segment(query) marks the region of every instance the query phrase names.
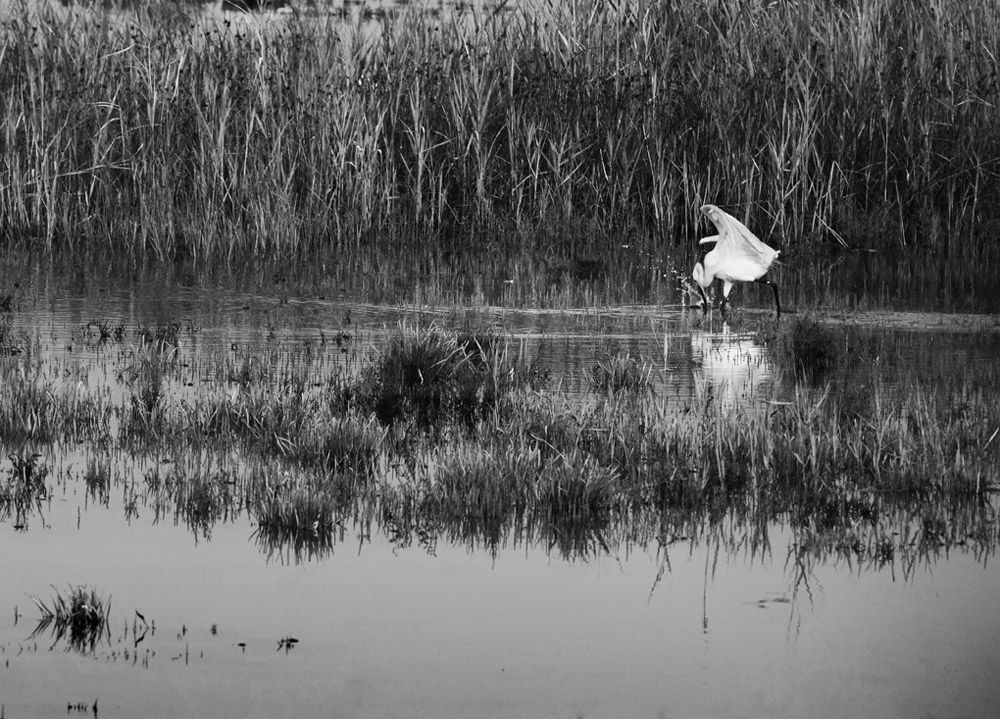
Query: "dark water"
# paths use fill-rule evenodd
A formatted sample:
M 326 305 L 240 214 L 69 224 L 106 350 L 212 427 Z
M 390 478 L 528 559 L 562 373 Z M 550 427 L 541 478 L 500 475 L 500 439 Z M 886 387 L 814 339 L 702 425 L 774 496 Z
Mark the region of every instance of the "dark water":
M 667 545 L 625 540 L 573 560 L 553 552 L 546 542 L 521 538 L 488 553 L 467 540 L 439 541 L 433 548 L 402 546 L 364 526 L 344 526 L 323 556 L 296 556 L 292 549 L 261 545 L 245 512 L 199 532 L 168 508 L 129 504 L 127 477 L 98 502 L 80 477 L 89 447 L 43 449 L 53 495 L 26 532 L 0 521 L 0 700 L 5 718 L 46 717 L 98 701 L 100 716 L 560 717 L 698 717 L 989 716 L 998 704 L 1000 616 L 994 608 L 1000 585 L 992 551 L 955 547 L 909 565 L 857 566 L 832 557 L 799 567 L 792 559 L 793 533 L 785 526 L 771 526 L 765 546 L 740 543 L 738 525 Z M 758 401 L 783 390 L 770 350 L 745 329 L 764 317 L 749 312 L 743 330 L 672 307 L 652 304 L 554 311 L 367 301 L 348 290 L 280 282 L 237 283 L 150 275 L 118 276 L 19 268 L 12 332 L 33 338 L 50 383 L 121 394 L 116 370 L 139 328 L 178 322 L 180 359 L 188 374 L 172 390 L 191 397 L 212 380 L 205 369 L 225 355 L 276 353 L 284 363 L 308 362 L 320 374 L 355 370 L 405 322 L 460 328 L 496 327 L 549 370 L 550 386 L 589 402 L 589 372 L 611 352 L 626 352 L 650 364 L 663 403 L 684 407 L 710 388 L 728 405 Z M 1000 357 L 997 333 L 989 317 L 879 312 L 854 319 L 913 337 L 894 361 L 939 362 L 960 376 Z M 39 612 L 31 600 L 82 583 L 112 597 L 110 632 L 92 655 L 81 656 L 47 634 L 31 638 Z M 134 482 L 159 461 L 121 459 L 115 466 Z M 123 343 L 101 343 L 96 325 L 124 327 Z M 149 626 L 135 633 L 138 613 Z M 844 322 L 832 309 L 827 321 Z

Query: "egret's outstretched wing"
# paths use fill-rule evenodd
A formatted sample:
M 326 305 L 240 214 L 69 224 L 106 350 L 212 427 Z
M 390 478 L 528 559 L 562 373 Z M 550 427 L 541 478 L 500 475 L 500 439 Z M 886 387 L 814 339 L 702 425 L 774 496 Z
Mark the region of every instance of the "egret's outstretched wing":
M 714 223 L 719 231 L 716 249 L 724 253 L 730 261 L 746 260 L 766 270 L 772 263 L 779 252 L 770 247 L 763 242 L 741 222 L 732 216 L 713 205 L 705 205 L 700 209 Z

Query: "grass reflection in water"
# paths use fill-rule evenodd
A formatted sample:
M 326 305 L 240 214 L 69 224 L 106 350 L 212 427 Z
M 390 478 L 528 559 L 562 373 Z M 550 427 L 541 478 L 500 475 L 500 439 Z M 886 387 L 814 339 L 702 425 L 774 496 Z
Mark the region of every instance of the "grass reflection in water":
M 432 552 L 440 539 L 496 550 L 512 544 L 541 544 L 568 558 L 585 557 L 624 545 L 661 546 L 712 537 L 733 551 L 768 552 L 768 527 L 778 523 L 794 529 L 794 561 L 801 565 L 842 558 L 861 567 L 913 568 L 914 563 L 956 546 L 989 555 L 997 543 L 994 495 L 997 485 L 1000 369 L 989 369 L 940 382 L 942 367 L 904 370 L 890 360 L 901 344 L 901 336 L 826 328 L 804 318 L 757 337 L 782 377 L 769 398 L 733 403 L 716 394 L 706 380 L 692 399 L 678 406 L 659 397 L 650 362 L 610 352 L 594 366 L 590 397 L 582 402 L 553 387 L 547 373 L 500 332 L 463 333 L 403 325 L 381 351 L 372 351 L 351 371 L 329 371 L 320 364 L 282 362 L 277 354 L 260 358 L 249 373 L 244 359 L 232 353 L 197 371 L 203 380 L 196 393 L 182 394 L 178 378 L 188 370 L 173 344 L 121 346 L 121 399 L 96 390 L 41 387 L 40 370 L 10 357 L 3 364 L 2 406 L 25 408 L 4 418 L 7 452 L 85 441 L 94 457 L 86 466 L 87 485 L 103 496 L 110 481 L 124 491 L 127 518 L 142 505 L 187 524 L 195 534 L 209 538 L 213 524 L 247 514 L 256 523 L 255 540 L 266 553 L 296 561 L 326 557 L 351 526 L 362 540 L 378 530 L 399 545 L 419 544 Z M 23 460 L 0 488 L 0 507 L 21 517 L 29 512 Z M 26 417 L 59 418 L 59 422 L 26 421 Z M 898 389 L 886 391 L 887 371 Z
M 81 654 L 92 654 L 100 642 L 110 643 L 110 633 L 108 622 L 111 606 L 111 599 L 100 596 L 95 589 L 81 586 L 70 589 L 64 594 L 56 590 L 55 596 L 47 603 L 35 597 L 31 598 L 43 616 L 31 635 L 32 639 L 41 637 L 51 629 L 52 649 L 64 640 L 70 649 Z

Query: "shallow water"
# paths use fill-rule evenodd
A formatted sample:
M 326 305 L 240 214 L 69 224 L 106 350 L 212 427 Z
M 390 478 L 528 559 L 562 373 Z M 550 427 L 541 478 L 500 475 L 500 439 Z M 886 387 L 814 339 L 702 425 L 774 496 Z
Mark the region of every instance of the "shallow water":
M 0 653 L 5 717 L 61 715 L 67 704 L 99 702 L 100 716 L 565 717 L 782 716 L 989 716 L 1000 697 L 994 678 L 1000 664 L 995 648 L 1000 623 L 992 601 L 1000 587 L 1000 573 L 962 553 L 919 568 L 907 581 L 884 572 L 852 572 L 849 567 L 819 566 L 810 574 L 810 593 L 796 589 L 785 565 L 785 533 L 772 536 L 773 552 L 762 557 L 726 557 L 706 574 L 706 556 L 714 560 L 714 543 L 672 548 L 669 571 L 656 583 L 663 561 L 650 550 L 617 551 L 589 562 L 565 562 L 548 557 L 542 547 L 508 548 L 493 556 L 442 545 L 433 556 L 417 548 L 394 549 L 378 539 L 362 543 L 350 532 L 325 561 L 298 565 L 265 560 L 250 541 L 247 522 L 217 527 L 210 542 L 196 542 L 184 528 L 139 517 L 126 526 L 115 510 L 87 509 L 76 528 L 77 496 L 57 499 L 43 531 L 7 534 L 1 549 L 6 578 L 0 591 Z M 93 584 L 113 596 L 111 641 L 89 658 L 29 638 L 36 612 L 27 595 L 50 596 L 49 584 Z M 156 626 L 134 647 L 135 611 Z M 288 635 L 301 640 L 287 653 L 278 642 Z
M 994 607 L 1000 584 L 992 546 L 964 545 L 877 567 L 830 559 L 797 563 L 794 532 L 783 526 L 768 527 L 766 543 L 743 541 L 740 527 L 720 528 L 664 546 L 621 532 L 590 553 L 565 556 L 542 540 L 510 539 L 491 552 L 470 538 L 409 547 L 366 525 L 345 525 L 328 553 L 297 557 L 291 548 L 261 546 L 245 510 L 209 527 L 190 527 L 171 507 L 129 506 L 129 490 L 158 459 L 149 459 L 112 485 L 105 503 L 95 500 L 80 476 L 87 448 L 45 455 L 53 495 L 25 532 L 0 521 L 0 705 L 5 719 L 64 715 L 68 706 L 98 704 L 100 716 L 563 717 L 698 717 L 989 716 L 999 704 L 1000 618 Z M 260 287 L 252 292 L 198 281 L 185 285 L 153 276 L 104 280 L 28 272 L 21 279 L 13 330 L 35 339 L 51 381 L 122 393 L 116 374 L 139 328 L 179 322 L 179 360 L 186 369 L 174 392 L 197 392 L 214 357 L 277 351 L 284 362 L 310 362 L 319 374 L 354 370 L 403 323 L 434 322 L 457 328 L 497 327 L 551 372 L 550 385 L 590 402 L 588 372 L 610 352 L 625 351 L 652 364 L 662 401 L 684 408 L 711 389 L 732 404 L 769 398 L 783 389 L 770 352 L 750 330 L 761 317 L 750 313 L 744 327 L 652 305 L 557 312 L 374 304 L 345 292 L 332 299 L 307 290 Z M 83 583 L 112 598 L 109 638 L 92 655 L 81 656 L 46 634 L 32 639 L 39 613 L 32 601 Z M 908 330 L 909 315 L 859 318 L 914 333 L 903 360 L 935 357 L 958 376 L 1000 356 L 1000 344 L 988 318 L 966 318 L 969 331 L 932 331 L 933 317 Z M 125 327 L 124 342 L 100 342 L 93 323 Z M 829 312 L 829 322 L 851 321 Z
M 582 310 L 538 311 L 501 307 L 436 306 L 410 303 L 374 304 L 344 290 L 335 298 L 280 286 L 248 291 L 218 286 L 188 286 L 156 276 L 142 279 L 92 278 L 74 285 L 73 279 L 37 278 L 20 291 L 14 331 L 40 338 L 45 361 L 58 367 L 73 367 L 73 382 L 83 373 L 91 385 L 100 385 L 119 351 L 136 343 L 137 328 L 154 328 L 173 322 L 179 325 L 180 358 L 191 368 L 188 384 L 197 385 L 199 362 L 207 363 L 226 355 L 240 356 L 276 351 L 290 364 L 307 359 L 330 373 L 355 369 L 404 325 L 464 330 L 497 330 L 510 340 L 513 349 L 531 358 L 552 376 L 552 384 L 570 395 L 586 393 L 595 365 L 620 352 L 645 363 L 658 390 L 681 407 L 693 400 L 701 378 L 735 395 L 751 396 L 770 381 L 771 367 L 762 349 L 749 332 L 733 329 L 719 320 L 705 321 L 696 313 L 656 305 L 599 307 Z M 124 328 L 123 342 L 102 340 L 97 327 Z
M 715 559 L 714 542 L 672 548 L 667 573 L 657 582 L 664 558 L 640 547 L 579 563 L 554 560 L 540 547 L 508 548 L 493 557 L 461 547 L 439 546 L 435 554 L 359 541 L 350 531 L 325 561 L 298 565 L 266 560 L 250 541 L 247 521 L 217 527 L 210 541 L 196 542 L 183 527 L 150 523 L 144 515 L 125 525 L 115 509 L 86 509 L 77 529 L 78 495 L 56 498 L 43 531 L 8 533 L 1 550 L 5 574 L 0 603 L 8 620 L 19 611 L 20 621 L 0 627 L 5 717 L 52 716 L 69 704 L 99 702 L 101 716 L 398 716 L 402 717 L 603 716 L 988 716 L 1000 698 L 994 679 L 1000 660 L 993 648 L 1000 626 L 992 601 L 1000 587 L 1000 572 L 962 553 L 921 566 L 906 581 L 890 572 L 859 572 L 843 566 L 817 566 L 809 575 L 809 591 L 796 587 L 785 563 L 786 534 L 776 532 L 769 555 Z M 27 595 L 50 596 L 49 584 L 92 583 L 113 596 L 112 638 L 89 658 L 29 637 L 35 612 Z M 134 646 L 135 611 L 156 627 Z M 288 635 L 301 640 L 287 653 L 278 642 Z

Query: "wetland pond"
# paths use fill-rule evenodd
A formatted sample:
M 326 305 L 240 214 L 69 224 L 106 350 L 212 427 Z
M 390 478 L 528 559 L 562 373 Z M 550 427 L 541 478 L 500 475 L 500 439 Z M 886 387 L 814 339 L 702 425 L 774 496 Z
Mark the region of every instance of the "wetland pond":
M 335 493 L 330 516 L 286 533 L 263 531 L 262 492 L 275 496 L 300 475 L 342 476 L 345 465 L 287 461 L 299 439 L 275 434 L 273 458 L 217 435 L 181 441 L 176 417 L 204 417 L 210 395 L 232 403 L 260 391 L 268 416 L 292 411 L 273 387 L 298 383 L 300 396 L 328 391 L 335 378 L 355 378 L 408 327 L 472 334 L 490 331 L 535 374 L 530 400 L 565 408 L 567 433 L 618 400 L 599 381 L 623 366 L 639 374 L 646 425 L 682 422 L 705 403 L 718 406 L 715 423 L 728 412 L 777 413 L 804 391 L 782 369 L 763 314 L 730 326 L 669 306 L 606 307 L 581 311 L 540 311 L 370 303 L 349 294 L 260 285 L 255 290 L 161 279 L 67 280 L 38 270 L 24 274 L 5 314 L 4 402 L 23 402 L 23 411 L 6 413 L 0 481 L 8 493 L 0 519 L 0 714 L 6 719 L 92 714 L 103 717 L 991 717 L 999 706 L 1000 574 L 996 568 L 996 427 L 988 427 L 968 452 L 983 463 L 985 490 L 966 500 L 917 492 L 904 503 L 867 504 L 858 492 L 847 520 L 822 524 L 819 512 L 759 511 L 760 496 L 702 505 L 626 502 L 579 520 L 525 506 L 499 520 L 433 510 L 415 500 L 425 464 L 448 464 L 459 450 L 432 451 L 403 436 L 415 428 L 358 419 L 363 430 L 408 451 L 372 452 L 362 490 Z M 994 373 L 1000 349 L 995 319 L 927 315 L 818 315 L 826 325 L 865 333 L 865 353 L 831 382 L 863 373 L 887 404 L 909 389 L 896 383 L 912 369 L 944 387 Z M 40 623 L 41 609 L 83 585 L 108 602 L 105 626 L 86 642 Z M 541 457 L 560 438 L 540 421 L 531 432 Z M 32 472 L 41 479 L 27 500 L 14 497 L 16 479 Z M 39 435 L 52 402 L 56 412 L 78 417 Z M 998 390 L 962 387 L 988 408 L 997 404 Z M 597 448 L 597 440 L 583 438 L 573 448 Z

